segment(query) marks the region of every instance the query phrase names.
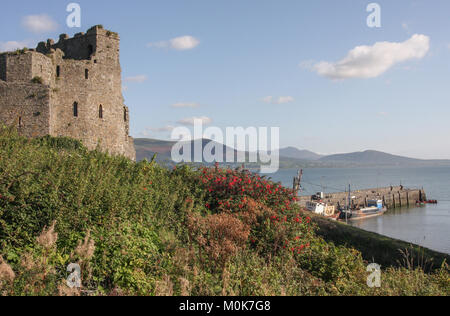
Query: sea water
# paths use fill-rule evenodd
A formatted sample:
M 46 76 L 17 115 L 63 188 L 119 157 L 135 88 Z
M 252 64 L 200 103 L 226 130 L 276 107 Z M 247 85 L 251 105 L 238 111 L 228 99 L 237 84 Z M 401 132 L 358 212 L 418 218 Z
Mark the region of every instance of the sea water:
M 424 188 L 428 199 L 438 200 L 438 205 L 428 205 L 417 207 L 396 209 L 390 210 L 383 216 L 351 222 L 351 224 L 362 229 L 405 241 L 410 242 L 438 251 L 450 254 L 450 167 L 373 167 L 369 168 L 320 168 L 303 170 L 302 189 L 301 195 L 311 195 L 322 191 L 326 193 L 346 191 L 350 183 L 352 190 L 402 185 L 406 188 Z M 275 181 L 279 182 L 288 187 L 292 187 L 292 182 L 299 170 L 285 169 L 269 176 Z

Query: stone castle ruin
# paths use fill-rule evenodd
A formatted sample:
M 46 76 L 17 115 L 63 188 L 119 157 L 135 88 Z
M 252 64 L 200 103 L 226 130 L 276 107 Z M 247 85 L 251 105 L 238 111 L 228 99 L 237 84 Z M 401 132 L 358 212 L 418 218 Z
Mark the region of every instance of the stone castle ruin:
M 0 124 L 16 125 L 20 134 L 29 137 L 39 137 L 48 135 L 69 137 L 81 140 L 86 147 L 92 150 L 98 147 L 103 151 L 113 154 L 122 155 L 134 160 L 136 156 L 133 139 L 129 135 L 129 110 L 124 104 L 122 93 L 121 72 L 119 57 L 120 38 L 118 34 L 104 29 L 102 26 L 94 26 L 85 33 L 77 33 L 72 39 L 63 33 L 56 44 L 53 40 L 39 43 L 36 49 L 24 50 L 0 54 Z

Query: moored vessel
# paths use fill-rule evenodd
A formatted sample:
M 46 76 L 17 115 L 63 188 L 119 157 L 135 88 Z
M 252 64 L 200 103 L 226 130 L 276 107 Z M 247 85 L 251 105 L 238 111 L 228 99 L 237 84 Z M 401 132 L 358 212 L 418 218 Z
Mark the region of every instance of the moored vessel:
M 383 205 L 383 200 L 369 200 L 366 207 L 354 210 L 343 210 L 340 215 L 340 219 L 343 220 L 347 219 L 350 220 L 359 220 L 383 215 L 388 209 Z

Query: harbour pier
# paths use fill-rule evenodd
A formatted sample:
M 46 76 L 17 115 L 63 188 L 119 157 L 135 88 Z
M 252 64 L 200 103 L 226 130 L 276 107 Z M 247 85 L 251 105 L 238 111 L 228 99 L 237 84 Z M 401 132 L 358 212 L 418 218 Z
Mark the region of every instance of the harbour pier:
M 404 207 L 412 207 L 419 203 L 423 203 L 427 201 L 427 197 L 425 191 L 422 189 L 409 189 L 402 186 L 394 186 L 390 187 L 371 189 L 351 191 L 351 197 L 352 209 L 363 207 L 367 207 L 369 200 L 383 200 L 385 206 L 389 209 Z M 348 192 L 340 192 L 336 193 L 324 193 L 320 200 L 324 203 L 335 206 L 339 209 L 344 207 L 348 204 L 349 196 Z M 307 202 L 313 200 L 313 196 L 299 196 L 299 205 L 305 207 Z

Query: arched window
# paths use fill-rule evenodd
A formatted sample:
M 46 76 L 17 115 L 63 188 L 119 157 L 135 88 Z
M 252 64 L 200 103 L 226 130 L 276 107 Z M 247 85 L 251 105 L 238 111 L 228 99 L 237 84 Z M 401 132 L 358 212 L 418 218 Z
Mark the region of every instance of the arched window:
M 99 118 L 102 119 L 103 119 L 103 107 L 101 104 L 99 107 Z
M 89 79 L 89 70 L 87 69 L 85 69 L 85 79 Z
M 127 117 L 127 110 L 124 106 L 124 120 L 126 123 L 128 118 Z
M 73 113 L 74 117 L 78 117 L 78 103 L 76 102 L 74 102 L 73 107 Z

